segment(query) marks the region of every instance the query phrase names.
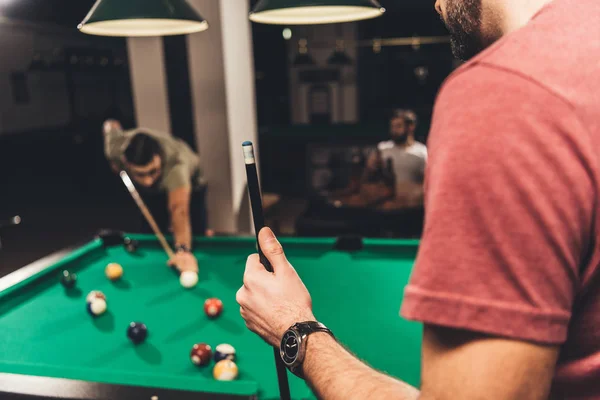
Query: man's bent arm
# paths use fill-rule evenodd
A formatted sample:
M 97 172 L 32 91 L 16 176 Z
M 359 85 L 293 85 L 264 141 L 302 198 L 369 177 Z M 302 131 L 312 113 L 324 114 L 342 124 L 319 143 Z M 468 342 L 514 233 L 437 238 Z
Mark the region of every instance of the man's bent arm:
M 375 371 L 358 360 L 326 333 L 314 333 L 309 337 L 304 367 L 305 378 L 320 399 L 327 400 L 375 399 L 398 400 L 432 399 L 439 400 L 465 398 L 484 398 L 496 400 L 540 400 L 548 398 L 558 352 L 558 346 L 544 346 L 514 340 L 492 337 L 466 331 L 441 328 L 426 325 L 424 329 L 422 369 L 422 393 L 405 383 Z M 403 345 L 398 342 L 389 345 L 399 346 Z
M 378 399 L 414 400 L 419 398 L 419 391 L 413 387 L 376 371 L 367 366 L 352 355 L 326 333 L 315 333 L 309 336 L 306 356 L 303 367 L 304 374 L 307 381 L 319 398 L 327 400 Z M 398 343 L 394 345 L 402 345 Z
M 191 192 L 190 188 L 186 186 L 174 190 L 169 193 L 168 203 L 174 237 L 176 245 L 184 245 L 189 248 L 191 247 L 192 239 L 192 230 L 190 218 L 190 202 Z

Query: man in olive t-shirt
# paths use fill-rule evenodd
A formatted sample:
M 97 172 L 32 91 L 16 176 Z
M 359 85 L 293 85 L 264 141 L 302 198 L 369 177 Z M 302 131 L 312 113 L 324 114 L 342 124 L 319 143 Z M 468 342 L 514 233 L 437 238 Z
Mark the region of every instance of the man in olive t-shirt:
M 168 134 L 142 128 L 138 128 L 125 131 L 117 120 L 107 120 L 103 126 L 105 154 L 114 172 L 126 170 L 141 191 L 150 197 L 153 193 L 166 193 L 170 227 L 174 234 L 176 256 L 168 262 L 181 270 L 192 270 L 197 272 L 197 261 L 191 252 L 192 234 L 192 226 L 190 214 L 190 204 L 193 191 L 202 189 L 204 185 L 199 156 L 183 141 Z

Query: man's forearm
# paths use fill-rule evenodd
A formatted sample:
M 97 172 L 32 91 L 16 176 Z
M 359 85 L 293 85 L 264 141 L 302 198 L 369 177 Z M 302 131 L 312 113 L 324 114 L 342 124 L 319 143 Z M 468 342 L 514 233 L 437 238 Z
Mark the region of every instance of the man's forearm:
M 336 342 L 332 337 L 325 333 L 315 333 L 309 336 L 306 357 L 303 365 L 305 378 L 319 398 L 326 400 L 375 399 L 413 400 L 419 398 L 419 391 L 413 387 L 376 371 L 367 366 L 352 355 Z
M 179 209 L 175 209 L 171 211 L 171 219 L 174 237 L 176 245 L 184 245 L 191 248 L 192 236 L 192 232 L 190 218 L 189 213 L 185 210 Z

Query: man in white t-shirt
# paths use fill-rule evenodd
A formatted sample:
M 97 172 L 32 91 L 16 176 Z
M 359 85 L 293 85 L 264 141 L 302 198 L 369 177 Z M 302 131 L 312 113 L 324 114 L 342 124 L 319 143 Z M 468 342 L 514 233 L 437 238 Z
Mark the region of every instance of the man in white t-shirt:
M 378 180 L 383 176 L 388 181 L 392 181 L 394 198 L 385 208 L 397 208 L 398 206 L 417 205 L 422 202 L 424 176 L 427 159 L 427 150 L 425 145 L 415 140 L 415 132 L 417 124 L 417 118 L 415 112 L 408 110 L 395 110 L 390 119 L 390 140 L 379 143 L 376 150 L 368 159 L 364 182 Z
M 378 148 L 379 154 L 372 155 L 375 161 L 368 163 L 368 168 L 378 167 L 382 166 L 384 170 L 391 164 L 393 174 L 397 185 L 408 183 L 423 184 L 425 167 L 427 158 L 427 150 L 425 145 L 416 141 L 414 136 L 417 122 L 416 116 L 413 111 L 399 110 L 395 110 L 390 120 L 390 132 L 391 140 L 379 143 Z

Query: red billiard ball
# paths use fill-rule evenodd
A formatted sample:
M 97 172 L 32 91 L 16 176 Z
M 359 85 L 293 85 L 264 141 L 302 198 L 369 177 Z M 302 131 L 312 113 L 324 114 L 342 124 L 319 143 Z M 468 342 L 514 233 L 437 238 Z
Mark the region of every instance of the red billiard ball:
M 223 309 L 223 304 L 221 300 L 216 298 L 210 298 L 205 301 L 204 306 L 204 310 L 206 315 L 211 318 L 215 318 L 219 316 L 221 313 Z
M 194 345 L 192 349 L 190 354 L 190 358 L 193 364 L 199 366 L 205 366 L 209 364 L 211 360 L 212 356 L 212 350 L 210 345 L 203 343 L 199 343 Z

